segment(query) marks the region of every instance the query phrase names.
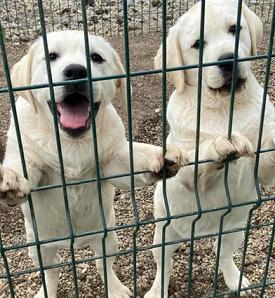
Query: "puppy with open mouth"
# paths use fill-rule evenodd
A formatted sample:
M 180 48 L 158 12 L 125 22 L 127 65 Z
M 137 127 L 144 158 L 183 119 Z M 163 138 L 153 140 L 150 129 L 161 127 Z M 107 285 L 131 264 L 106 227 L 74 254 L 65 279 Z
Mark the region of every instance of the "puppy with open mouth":
M 199 161 L 211 160 L 212 162 L 198 164 L 198 184 L 194 178 L 194 167 L 183 167 L 176 176 L 168 180 L 166 185 L 168 201 L 171 215 L 176 217 L 166 228 L 166 242 L 175 242 L 182 239 L 190 239 L 192 228 L 194 238 L 218 233 L 223 222 L 222 232 L 235 229 L 244 229 L 247 222 L 249 212 L 257 198 L 254 173 L 255 162 L 254 153 L 257 149 L 263 94 L 263 89 L 257 81 L 251 70 L 250 61 L 241 61 L 237 64 L 232 136 L 228 139 L 228 128 L 230 116 L 231 94 L 233 75 L 233 61 L 237 28 L 238 0 L 206 0 L 205 5 L 204 32 L 204 41 L 200 43 L 201 3 L 199 2 L 183 15 L 170 30 L 167 39 L 167 67 L 171 68 L 186 65 L 199 65 L 199 49 L 203 46 L 203 63 L 208 63 L 212 66 L 203 67 L 202 74 L 201 105 L 200 119 L 197 118 L 198 92 L 198 68 L 167 72 L 167 78 L 175 87 L 168 104 L 167 116 L 170 127 L 167 143 L 180 146 L 187 151 L 190 160 L 195 161 L 196 149 L 197 121 L 200 121 Z M 249 281 L 244 275 L 240 281 L 240 272 L 233 260 L 233 254 L 241 245 L 243 238 L 243 231 L 223 234 L 219 242 L 217 237 L 214 247 L 216 254 L 220 246 L 218 267 L 223 275 L 225 283 L 232 292 L 237 290 L 241 284 L 240 296 L 248 294 Z M 257 55 L 257 45 L 262 39 L 262 22 L 244 3 L 242 8 L 238 58 L 244 58 Z M 180 243 L 166 246 L 163 265 L 161 248 L 152 249 L 157 265 L 157 273 L 152 287 L 145 297 L 150 298 L 160 297 L 162 286 L 164 291 L 164 297 L 168 297 L 168 288 L 172 267 L 172 257 L 175 250 L 179 247 Z M 274 186 L 275 160 L 274 152 L 261 153 L 258 175 L 260 184 Z M 261 149 L 274 148 L 275 118 L 274 108 L 271 102 L 267 100 Z M 155 193 L 154 202 L 155 218 L 162 218 L 166 216 L 162 187 L 162 182 L 158 182 Z M 238 159 L 229 164 L 228 177 L 227 181 L 230 195 L 230 201 L 226 192 L 224 161 L 232 155 Z M 162 240 L 164 222 L 157 222 L 153 245 L 161 244 Z M 155 58 L 155 69 L 162 69 L 162 47 L 160 47 Z M 197 202 L 197 193 L 199 197 L 201 212 Z M 164 272 L 164 283 L 161 277 Z M 223 217 L 227 210 L 231 211 Z M 218 65 L 211 65 L 214 61 Z
M 91 129 L 91 107 L 88 92 L 86 59 L 83 32 L 77 31 L 50 32 L 47 36 L 52 77 L 54 82 L 79 80 L 63 85 L 58 84 L 54 87 L 55 103 L 51 98 L 49 88 L 39 88 L 20 92 L 16 104 L 28 174 L 28 180 L 23 178 L 20 157 L 18 149 L 14 120 L 12 118 L 8 134 L 7 147 L 3 165 L 0 170 L 0 202 L 9 206 L 21 204 L 25 219 L 26 234 L 28 243 L 34 241 L 34 236 L 29 205 L 26 201 L 26 195 L 34 188 L 46 185 L 55 185 L 61 183 L 59 159 L 57 151 L 56 138 L 52 114 L 56 112 L 57 116 L 65 175 L 66 180 L 80 180 L 96 177 L 95 154 L 93 148 L 93 135 Z M 124 126 L 111 101 L 117 93 L 125 110 L 126 101 L 126 83 L 124 78 L 108 80 L 94 81 L 91 92 L 93 93 L 99 162 L 101 176 L 107 177 L 130 172 L 129 159 L 129 145 L 125 137 Z M 133 142 L 134 170 L 147 172 L 135 176 L 134 181 L 136 188 L 153 183 L 161 178 L 165 159 L 167 160 L 167 173 L 169 177 L 175 175 L 180 167 L 187 162 L 184 152 L 173 145 L 169 146 L 164 159 L 161 148 L 151 145 Z M 34 211 L 36 217 L 39 239 L 44 240 L 69 236 L 69 230 L 66 217 L 62 188 L 55 188 L 32 193 Z M 96 231 L 101 231 L 103 227 L 96 183 L 87 183 L 80 185 L 73 185 L 66 187 L 73 232 L 74 235 Z M 48 83 L 45 59 L 42 39 L 38 39 L 30 48 L 28 52 L 12 69 L 13 86 L 25 86 Z M 118 55 L 110 45 L 101 37 L 89 36 L 91 71 L 93 77 L 125 74 Z M 131 180 L 128 176 L 101 181 L 101 192 L 106 224 L 108 228 L 115 226 L 115 216 L 113 206 L 114 186 L 128 190 L 131 186 Z M 108 290 L 110 297 L 128 297 L 132 294 L 118 279 L 112 267 L 114 258 L 109 257 L 106 261 L 107 266 Z M 57 252 L 61 248 L 70 248 L 70 240 L 50 242 L 41 246 L 41 253 L 44 266 L 60 263 Z M 89 245 L 98 255 L 102 255 L 102 244 L 103 232 L 92 235 L 75 238 L 74 248 L 81 247 Z M 45 270 L 48 297 L 56 297 L 58 283 L 59 269 Z M 116 232 L 111 230 L 106 239 L 106 253 L 110 254 L 116 252 L 118 243 Z M 29 255 L 38 266 L 36 246 L 29 246 Z M 96 263 L 99 273 L 103 276 L 103 262 L 100 258 Z M 45 297 L 42 286 L 36 297 Z

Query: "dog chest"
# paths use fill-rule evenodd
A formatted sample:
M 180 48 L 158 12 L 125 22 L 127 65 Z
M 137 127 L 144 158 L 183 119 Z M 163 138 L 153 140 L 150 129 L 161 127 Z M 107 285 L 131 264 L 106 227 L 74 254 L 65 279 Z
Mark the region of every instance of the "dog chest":
M 67 186 L 65 192 L 62 187 L 60 188 L 47 190 L 33 193 L 33 202 L 40 238 L 45 239 L 55 237 L 66 237 L 69 233 L 68 218 L 70 218 L 74 234 L 80 234 L 86 232 L 94 231 L 102 229 L 102 220 L 100 217 L 99 200 L 96 182 L 79 185 Z M 109 218 L 112 210 L 113 192 L 113 186 L 107 182 L 101 183 L 101 190 L 103 206 L 107 224 L 111 221 Z M 22 208 L 26 219 L 26 225 L 31 226 L 31 219 L 28 204 L 24 204 Z M 51 179 L 47 182 L 50 184 L 60 184 L 60 177 L 52 175 Z M 64 199 L 67 196 L 68 205 L 68 209 L 66 210 Z M 87 175 L 79 179 L 85 179 L 96 176 Z

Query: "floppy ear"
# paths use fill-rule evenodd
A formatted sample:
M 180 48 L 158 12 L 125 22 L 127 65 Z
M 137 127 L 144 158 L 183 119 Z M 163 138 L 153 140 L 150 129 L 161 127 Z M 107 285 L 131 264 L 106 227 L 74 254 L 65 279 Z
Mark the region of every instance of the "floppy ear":
M 34 53 L 34 45 L 32 45 L 27 54 L 18 62 L 13 66 L 11 74 L 12 79 L 13 87 L 18 87 L 27 86 L 31 85 L 31 76 L 32 64 Z M 31 90 L 25 90 L 23 91 L 18 91 L 19 95 L 23 97 L 26 100 L 32 105 L 36 113 L 37 113 L 37 104 L 34 98 Z
M 126 78 L 120 78 L 116 80 L 116 86 L 118 90 L 118 95 L 120 99 L 121 108 L 124 115 L 127 116 L 127 89 Z M 119 74 L 125 74 L 125 71 L 120 59 L 119 55 L 115 52 L 114 59 L 115 64 L 117 68 Z M 131 95 L 132 93 L 132 86 L 131 88 Z
M 257 54 L 257 46 L 260 42 L 262 40 L 263 32 L 263 25 L 261 19 L 245 5 L 243 5 L 243 12 L 247 22 L 250 34 L 251 40 L 251 52 L 252 56 L 258 55 Z
M 167 46 L 166 49 L 167 53 L 167 58 L 166 62 L 167 68 L 171 68 L 176 67 L 183 66 L 183 63 L 181 50 L 179 42 L 178 31 L 176 27 L 175 26 L 171 28 L 167 37 L 167 43 L 166 41 Z M 167 72 L 167 80 L 174 84 L 178 92 L 181 93 L 183 92 L 185 85 L 185 80 L 184 71 L 181 70 L 177 71 Z M 154 62 L 155 69 L 160 69 L 162 68 L 162 64 L 163 54 L 162 45 L 161 45 L 155 57 Z

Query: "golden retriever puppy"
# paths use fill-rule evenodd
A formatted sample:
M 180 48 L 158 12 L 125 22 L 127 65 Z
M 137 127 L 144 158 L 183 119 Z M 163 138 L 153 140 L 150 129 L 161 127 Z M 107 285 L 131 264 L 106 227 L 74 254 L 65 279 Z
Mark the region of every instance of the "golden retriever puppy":
M 7 205 L 12 206 L 22 203 L 28 243 L 34 241 L 34 236 L 29 205 L 26 201 L 26 195 L 30 190 L 42 185 L 54 185 L 62 183 L 52 114 L 54 109 L 51 102 L 49 88 L 39 88 L 21 92 L 16 104 L 29 179 L 22 178 L 22 169 L 18 149 L 14 120 L 12 119 L 8 134 L 7 148 L 3 164 L 5 168 L 1 168 L 0 191 L 0 200 Z M 87 81 L 80 83 L 56 86 L 54 90 L 65 175 L 66 180 L 78 180 L 96 177 L 95 155 L 93 148 L 94 137 L 91 130 L 91 115 Z M 117 92 L 124 107 L 126 102 L 126 79 L 114 79 L 93 82 L 93 91 L 98 151 L 100 166 L 100 175 L 106 177 L 129 172 L 129 152 L 123 124 L 111 101 Z M 52 77 L 54 82 L 82 79 L 87 79 L 87 69 L 83 31 L 61 31 L 47 34 Z M 32 196 L 38 231 L 40 240 L 69 236 L 69 231 L 64 204 L 64 194 L 61 187 L 47 190 L 34 192 Z M 103 229 L 97 183 L 86 183 L 67 187 L 67 194 L 73 233 L 74 235 Z M 30 47 L 28 52 L 14 67 L 12 73 L 14 86 L 27 86 L 48 82 L 42 38 L 41 38 Z M 135 186 L 140 187 L 151 184 L 160 179 L 164 162 L 161 148 L 141 143 L 133 143 L 135 171 L 149 171 L 134 178 Z M 118 55 L 110 45 L 101 37 L 89 36 L 91 70 L 93 77 L 101 77 L 107 75 L 124 74 L 124 70 Z M 131 180 L 128 176 L 101 181 L 101 193 L 107 228 L 115 226 L 115 216 L 113 206 L 114 186 L 130 190 Z M 107 258 L 108 294 L 112 297 L 128 297 L 132 294 L 118 279 L 112 267 L 114 258 Z M 57 251 L 61 248 L 70 248 L 70 240 L 50 242 L 41 246 L 41 253 L 44 266 L 55 264 L 59 262 Z M 179 166 L 187 162 L 183 152 L 172 145 L 168 149 L 165 156 L 169 176 L 175 175 Z M 102 246 L 103 232 L 92 236 L 79 237 L 74 239 L 74 248 L 89 246 L 102 256 Z M 45 270 L 48 297 L 56 297 L 60 269 Z M 111 254 L 117 250 L 118 241 L 115 231 L 109 231 L 106 240 L 106 253 Z M 28 251 L 31 258 L 38 265 L 36 246 L 30 246 Z M 95 261 L 99 272 L 103 276 L 103 262 L 102 259 Z M 36 297 L 45 297 L 42 286 Z
M 257 147 L 263 93 L 263 89 L 257 81 L 251 70 L 251 65 L 249 61 L 238 63 L 232 137 L 229 141 L 227 135 L 230 110 L 230 100 L 237 17 L 238 0 L 206 0 L 205 5 L 205 26 L 203 59 L 204 63 L 228 60 L 225 64 L 203 68 L 200 129 L 199 160 L 211 160 L 215 162 L 199 164 L 198 173 L 198 190 L 202 210 L 210 210 L 228 206 L 224 180 L 224 160 L 231 154 L 239 159 L 229 164 L 228 183 L 232 204 L 236 205 L 257 199 L 254 175 L 254 163 L 253 152 Z M 167 77 L 176 87 L 170 98 L 167 113 L 168 121 L 171 129 L 166 142 L 180 146 L 188 152 L 190 160 L 195 160 L 198 82 L 198 69 L 189 69 L 184 71 L 168 72 Z M 167 67 L 199 64 L 201 1 L 183 15 L 170 30 L 167 39 Z M 167 181 L 167 194 L 171 215 L 190 214 L 198 210 L 194 189 L 194 167 L 189 166 L 181 169 L 175 177 Z M 243 232 L 223 234 L 222 238 L 219 264 L 226 284 L 230 290 L 238 290 L 240 273 L 233 260 L 233 254 L 240 247 L 243 237 Z M 262 36 L 262 22 L 247 6 L 243 5 L 242 10 L 238 59 L 256 54 L 256 48 Z M 226 208 L 215 212 L 202 213 L 195 226 L 195 236 L 218 232 L 222 215 L 226 212 Z M 191 225 L 197 215 L 172 220 L 166 231 L 166 242 L 191 237 Z M 252 205 L 248 204 L 240 207 L 233 207 L 229 214 L 224 217 L 223 231 L 236 228 L 244 228 Z M 275 157 L 273 152 L 261 154 L 259 172 L 259 182 L 266 185 L 274 183 Z M 262 141 L 262 148 L 274 147 L 275 112 L 269 100 L 266 104 L 265 123 Z M 152 287 L 145 297 L 160 297 L 161 285 L 161 248 L 152 250 L 157 264 L 157 273 Z M 167 246 L 165 250 L 164 277 L 164 294 L 166 298 L 172 267 L 172 256 L 179 244 Z M 156 218 L 161 218 L 166 216 L 162 187 L 162 182 L 158 182 L 155 193 L 154 204 Z M 164 222 L 157 222 L 153 244 L 161 243 Z M 155 68 L 159 70 L 162 66 L 162 48 L 161 46 L 155 58 Z M 250 285 L 248 279 L 243 276 L 241 285 L 244 289 Z M 243 290 L 240 295 L 246 295 Z

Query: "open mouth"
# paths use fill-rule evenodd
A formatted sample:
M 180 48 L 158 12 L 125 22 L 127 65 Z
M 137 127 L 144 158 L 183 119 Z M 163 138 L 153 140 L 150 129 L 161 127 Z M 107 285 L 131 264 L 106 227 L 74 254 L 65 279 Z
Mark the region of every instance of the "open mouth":
M 218 88 L 214 88 L 210 87 L 211 90 L 219 92 L 223 92 L 230 93 L 231 91 L 232 81 L 232 77 L 229 77 L 222 86 Z M 238 91 L 244 87 L 246 82 L 246 80 L 241 78 L 238 78 L 236 79 L 235 90 Z
M 91 119 L 90 103 L 89 102 L 88 97 L 81 93 L 75 92 L 65 96 L 61 102 L 56 103 L 57 113 L 58 118 L 61 128 L 68 133 L 71 137 L 78 137 L 86 131 L 90 129 Z M 96 102 L 94 105 L 95 114 L 97 114 L 100 106 L 100 102 Z M 51 102 L 48 102 L 50 108 L 52 112 Z

